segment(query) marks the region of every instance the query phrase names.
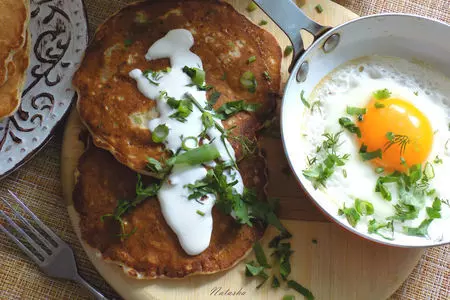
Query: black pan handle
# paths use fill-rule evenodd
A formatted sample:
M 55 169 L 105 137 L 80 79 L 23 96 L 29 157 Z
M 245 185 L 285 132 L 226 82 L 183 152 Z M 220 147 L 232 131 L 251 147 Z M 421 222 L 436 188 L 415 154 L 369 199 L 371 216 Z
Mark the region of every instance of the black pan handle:
M 293 46 L 294 53 L 293 54 L 293 60 L 289 69 L 290 70 L 304 52 L 305 51 L 304 46 L 300 32 L 302 28 L 313 35 L 315 40 L 331 29 L 331 27 L 323 26 L 317 23 L 304 14 L 302 10 L 291 0 L 253 0 L 288 36 Z

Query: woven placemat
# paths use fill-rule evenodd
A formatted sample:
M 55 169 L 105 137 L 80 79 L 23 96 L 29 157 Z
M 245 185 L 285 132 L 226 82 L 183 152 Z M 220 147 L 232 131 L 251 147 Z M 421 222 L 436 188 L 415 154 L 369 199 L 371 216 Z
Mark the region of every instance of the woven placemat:
M 0 192 L 3 196 L 8 189 L 15 191 L 34 212 L 59 235 L 73 247 L 81 275 L 98 288 L 110 299 L 121 299 L 98 274 L 87 258 L 71 226 L 62 198 L 60 176 L 60 157 L 62 138 L 61 128 L 56 135 L 32 161 L 0 182 Z M 0 233 L 0 299 L 90 299 L 90 295 L 76 284 L 70 282 L 51 279 L 44 276 L 15 245 Z M 417 266 L 409 277 L 390 299 L 450 299 L 449 291 L 450 281 L 450 245 L 427 250 Z M 360 15 L 364 15 L 382 12 L 400 12 L 420 14 L 445 21 L 450 23 L 450 0 L 369 0 L 365 1 L 357 0 L 340 0 L 335 1 Z M 88 13 L 91 37 L 98 24 L 113 12 L 131 1 L 119 0 L 85 0 L 86 8 Z

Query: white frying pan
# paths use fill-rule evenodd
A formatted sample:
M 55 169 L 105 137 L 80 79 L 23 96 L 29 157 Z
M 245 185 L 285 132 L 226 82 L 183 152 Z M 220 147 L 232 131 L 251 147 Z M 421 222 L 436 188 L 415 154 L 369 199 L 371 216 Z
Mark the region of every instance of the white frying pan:
M 354 233 L 364 238 L 384 244 L 403 247 L 415 247 L 434 246 L 450 243 L 450 239 L 438 241 L 423 239 L 412 242 L 386 240 L 362 231 L 357 231 L 337 216 L 337 210 L 323 194 L 315 190 L 308 182 L 302 174 L 302 166 L 304 166 L 304 156 L 299 154 L 298 149 L 302 149 L 301 134 L 301 113 L 305 107 L 299 97 L 302 90 L 309 95 L 322 78 L 340 65 L 350 60 L 364 56 L 377 55 L 398 57 L 410 60 L 415 59 L 425 62 L 432 67 L 450 77 L 450 26 L 445 23 L 414 15 L 398 14 L 383 14 L 369 16 L 353 20 L 334 28 L 321 26 L 309 18 L 291 0 L 254 0 L 256 4 L 269 15 L 288 36 L 294 46 L 294 58 L 290 69 L 291 73 L 285 88 L 281 110 L 281 128 L 285 152 L 291 167 L 298 181 L 318 207 L 337 223 Z M 301 28 L 307 31 L 315 37 L 315 41 L 308 49 L 304 49 L 300 33 Z

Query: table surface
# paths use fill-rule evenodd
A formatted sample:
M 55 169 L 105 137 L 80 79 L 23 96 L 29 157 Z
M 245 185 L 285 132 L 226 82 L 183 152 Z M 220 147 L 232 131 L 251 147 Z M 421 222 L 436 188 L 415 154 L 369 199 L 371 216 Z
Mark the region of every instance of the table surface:
M 120 298 L 97 273 L 87 258 L 71 226 L 62 198 L 60 176 L 60 160 L 63 126 L 60 127 L 55 136 L 35 158 L 20 169 L 0 182 L 0 191 L 4 196 L 8 189 L 15 191 L 34 212 L 60 236 L 72 246 L 78 263 L 80 274 L 105 293 L 108 298 Z M 4 235 L 0 234 L 0 299 L 90 299 L 90 295 L 76 284 L 71 282 L 55 280 L 45 277 L 33 263 L 11 242 Z M 450 245 L 427 250 L 410 276 L 390 299 L 450 299 Z M 419 14 L 444 21 L 450 24 L 450 0 L 335 0 L 340 4 L 360 15 L 364 15 L 383 12 L 398 12 Z M 89 21 L 91 37 L 98 24 L 112 12 L 131 1 L 121 0 L 85 0 Z

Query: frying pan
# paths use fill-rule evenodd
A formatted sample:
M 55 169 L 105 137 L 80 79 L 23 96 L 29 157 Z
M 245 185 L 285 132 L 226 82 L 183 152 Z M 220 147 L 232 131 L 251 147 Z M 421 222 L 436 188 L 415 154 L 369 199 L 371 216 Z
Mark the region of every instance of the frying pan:
M 370 55 L 391 56 L 405 59 L 421 61 L 450 78 L 450 26 L 445 23 L 416 15 L 400 14 L 382 14 L 369 16 L 350 21 L 334 28 L 326 27 L 319 24 L 307 17 L 295 3 L 289 0 L 254 0 L 256 4 L 285 32 L 291 41 L 294 49 L 294 56 L 290 69 L 291 73 L 286 85 L 281 106 L 281 129 L 284 148 L 289 164 L 299 183 L 318 207 L 331 219 L 348 230 L 366 239 L 387 245 L 403 247 L 419 247 L 434 246 L 450 243 L 450 234 L 439 241 L 422 238 L 413 238 L 406 240 L 394 240 L 390 241 L 355 229 L 337 215 L 337 208 L 322 192 L 315 190 L 302 173 L 305 157 L 301 152 L 302 147 L 301 134 L 301 113 L 305 108 L 299 96 L 302 90 L 308 96 L 323 77 L 340 65 L 350 60 Z M 301 28 L 314 35 L 314 41 L 308 49 L 304 48 L 300 32 Z

